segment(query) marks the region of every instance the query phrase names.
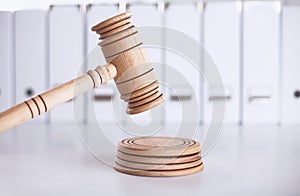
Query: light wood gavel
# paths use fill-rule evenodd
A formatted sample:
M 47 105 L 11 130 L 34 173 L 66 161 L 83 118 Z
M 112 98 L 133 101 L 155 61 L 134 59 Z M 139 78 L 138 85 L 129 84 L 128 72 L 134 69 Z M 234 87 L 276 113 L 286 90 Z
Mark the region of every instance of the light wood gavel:
M 130 21 L 132 13 L 123 13 L 106 20 L 93 27 L 92 30 L 99 34 L 102 40 L 99 44 L 108 64 L 103 66 L 99 66 L 94 70 L 90 70 L 85 74 L 61 85 L 49 90 L 26 101 L 0 113 L 0 132 L 10 129 L 46 112 L 59 105 L 66 102 L 83 93 L 93 88 L 97 88 L 111 79 L 114 79 L 117 87 L 121 95 L 121 99 L 128 102 L 127 114 L 136 114 L 150 109 L 160 104 L 163 100 L 163 94 L 158 91 L 159 84 L 155 76 L 153 68 L 150 63 L 139 39 L 137 30 Z

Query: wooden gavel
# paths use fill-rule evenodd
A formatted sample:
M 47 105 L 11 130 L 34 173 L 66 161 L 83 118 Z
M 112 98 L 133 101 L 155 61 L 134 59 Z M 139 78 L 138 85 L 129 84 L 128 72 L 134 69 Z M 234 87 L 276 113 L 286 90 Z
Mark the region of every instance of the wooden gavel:
M 99 34 L 102 40 L 99 44 L 108 64 L 103 66 L 99 66 L 94 70 L 90 70 L 85 74 L 81 76 L 36 96 L 5 111 L 0 114 L 0 132 L 10 129 L 46 112 L 59 105 L 66 102 L 83 93 L 93 88 L 97 88 L 111 79 L 115 79 L 114 80 L 123 100 L 128 102 L 127 114 L 136 114 L 150 109 L 160 104 L 163 100 L 163 94 L 158 91 L 159 85 L 153 69 L 142 46 L 143 44 L 138 37 L 138 31 L 130 21 L 132 13 L 123 13 L 106 20 L 93 27 L 92 30 Z

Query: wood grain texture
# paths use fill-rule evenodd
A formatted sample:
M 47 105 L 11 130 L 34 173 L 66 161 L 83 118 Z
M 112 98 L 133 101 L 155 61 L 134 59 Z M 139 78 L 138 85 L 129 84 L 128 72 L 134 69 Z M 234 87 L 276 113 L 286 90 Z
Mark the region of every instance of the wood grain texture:
M 133 15 L 131 14 L 133 13 L 127 12 L 120 14 L 108 19 L 101 22 L 94 26 L 93 26 L 91 30 L 94 31 L 98 31 L 102 29 L 104 29 L 110 26 L 120 22 L 129 18 Z
M 118 143 L 118 151 L 116 156 L 114 168 L 118 171 L 123 173 L 140 176 L 165 177 L 188 175 L 202 171 L 204 166 L 201 157 L 200 150 L 200 144 L 196 141 L 187 138 L 167 137 L 142 137 L 128 138 L 123 140 Z
M 160 94 L 160 96 L 153 100 L 147 103 L 140 105 L 136 107 L 130 107 L 130 105 L 128 105 L 128 107 L 126 111 L 129 114 L 134 115 L 132 114 L 137 114 L 142 112 L 147 111 L 161 104 L 164 100 L 164 95 L 162 94 Z
M 104 39 L 99 45 L 101 46 L 107 62 L 113 62 L 105 67 L 99 66 L 94 70 L 90 70 L 85 74 L 77 78 L 52 89 L 20 104 L 4 112 L 0 113 L 0 132 L 9 129 L 52 109 L 57 106 L 68 101 L 92 88 L 96 88 L 105 83 L 110 79 L 114 78 L 118 89 L 121 95 L 121 99 L 128 102 L 127 114 L 136 114 L 150 109 L 160 104 L 164 100 L 163 96 L 158 90 L 158 83 L 153 69 L 150 63 L 145 50 L 142 47 L 142 43 L 138 36 L 138 32 L 134 26 L 130 21 L 131 13 L 123 13 L 106 20 L 91 28 L 100 35 L 100 39 Z M 148 86 L 152 86 L 153 83 L 155 88 L 148 88 Z M 145 95 L 140 97 L 137 100 L 137 95 Z
M 129 28 L 133 27 L 133 24 L 129 23 L 122 25 L 120 25 L 120 26 L 116 28 L 101 34 L 100 39 L 104 39 L 108 37 L 112 36 L 116 34 L 120 31 L 122 31 Z
M 107 28 L 102 28 L 96 31 L 98 35 L 99 34 L 104 34 L 112 30 L 116 29 L 121 26 L 123 26 L 129 23 L 130 23 L 130 19 L 129 18 L 127 19 L 121 20 L 120 22 L 116 23 L 106 27 Z
M 140 47 L 138 47 L 125 52 L 121 53 L 116 57 L 112 58 L 114 59 L 108 62 L 110 62 L 115 65 L 118 71 L 117 75 L 114 79 L 116 83 L 116 84 L 133 79 L 134 78 L 140 76 L 144 73 L 149 71 L 153 69 L 152 65 L 149 62 L 149 60 L 145 53 L 144 49 Z
M 142 163 L 138 163 L 130 161 L 126 161 L 121 159 L 117 157 L 115 161 L 117 165 L 118 165 L 129 168 L 141 170 L 150 170 L 161 171 L 180 170 L 195 167 L 201 164 L 202 164 L 202 159 L 186 163 L 167 164 L 156 164 Z
M 154 100 L 160 96 L 162 94 L 158 91 L 155 91 L 154 93 L 138 101 L 132 101 L 131 99 L 128 106 L 131 108 L 138 107 L 152 101 L 153 100 Z
M 132 93 L 125 94 L 121 95 L 121 99 L 122 99 L 128 102 L 130 99 L 130 101 L 134 101 L 140 97 L 147 94 L 151 93 L 157 89 L 159 88 L 159 84 L 158 81 L 154 81 L 143 88 L 137 90 L 132 92 Z
M 147 92 L 147 93 L 140 96 L 139 97 L 131 98 L 129 103 L 131 104 L 137 102 L 141 100 L 143 100 L 149 97 L 149 96 L 153 96 L 152 95 L 157 93 L 158 92 L 158 88 L 155 89 L 155 90 Z
M 137 35 L 138 34 L 132 34 L 118 41 L 102 47 L 102 51 L 104 55 L 106 58 L 110 58 L 119 54 L 123 52 L 124 51 L 128 50 L 131 48 L 133 48 L 141 44 L 142 44 L 142 42 Z M 138 56 L 132 59 L 136 59 L 138 57 L 140 57 L 140 55 L 136 54 L 134 54 Z M 130 55 L 129 53 L 128 55 Z M 139 61 L 138 63 L 140 63 Z M 143 61 L 142 63 L 144 63 Z
M 0 132 L 7 130 L 23 123 L 56 107 L 93 88 L 98 88 L 100 85 L 105 83 L 116 76 L 116 68 L 111 64 L 104 66 L 99 66 L 94 70 L 87 71 L 88 73 L 47 91 L 28 100 L 1 113 L 0 114 Z
M 195 167 L 179 170 L 162 171 L 142 170 L 133 169 L 118 165 L 119 164 L 115 164 L 114 168 L 118 171 L 127 174 L 139 176 L 156 177 L 171 177 L 188 175 L 197 173 L 203 170 L 204 166 L 203 163 L 200 165 Z
M 103 47 L 118 41 L 123 39 L 127 37 L 128 36 L 135 34 L 137 34 L 137 30 L 134 26 L 130 28 L 125 31 L 120 32 L 117 34 L 113 36 L 107 38 L 98 43 L 99 46 Z
M 198 153 L 186 156 L 182 156 L 176 157 L 177 156 L 171 157 L 160 157 L 142 156 L 138 156 L 125 153 L 118 151 L 116 156 L 121 159 L 127 161 L 129 161 L 139 163 L 158 164 L 167 164 L 186 163 L 202 159 L 200 153 Z
M 115 78 L 115 82 L 123 100 L 129 102 L 127 109 L 127 114 L 136 114 L 150 109 L 160 104 L 164 99 L 164 97 L 158 88 L 144 88 L 154 83 L 157 79 L 153 68 L 147 56 L 147 54 L 143 47 L 142 41 L 139 38 L 137 30 L 130 21 L 132 13 L 123 13 L 109 19 L 94 26 L 92 30 L 99 34 L 102 40 L 99 44 L 101 47 L 107 62 L 111 63 L 115 65 L 118 73 Z M 129 100 L 136 97 L 130 96 L 136 92 L 139 92 L 139 95 L 146 95 L 139 98 L 139 100 Z M 159 87 L 158 82 L 155 86 Z
M 139 137 L 137 138 L 129 138 L 123 140 L 118 143 L 118 150 L 125 153 L 134 155 L 143 156 L 153 156 L 157 157 L 174 156 L 181 156 L 195 154 L 200 152 L 200 144 L 196 141 L 189 139 L 183 138 L 161 137 Z

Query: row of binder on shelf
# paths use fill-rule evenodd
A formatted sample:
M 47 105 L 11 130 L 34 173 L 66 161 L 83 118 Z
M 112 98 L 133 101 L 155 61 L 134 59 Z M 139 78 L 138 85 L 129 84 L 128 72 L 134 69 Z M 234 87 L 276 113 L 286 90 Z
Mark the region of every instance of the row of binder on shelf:
M 297 52 L 300 48 L 300 28 L 297 22 L 300 17 L 300 6 L 285 6 L 279 12 L 273 2 L 263 2 L 239 9 L 235 2 L 210 2 L 202 9 L 192 3 L 178 4 L 170 4 L 163 10 L 158 9 L 157 4 L 132 4 L 126 8 L 133 13 L 133 21 L 137 26 L 168 27 L 184 34 L 186 39 L 192 38 L 203 46 L 218 68 L 225 87 L 225 94 L 219 95 L 217 90 L 208 88 L 205 79 L 209 65 L 202 61 L 195 65 L 182 54 L 156 46 L 151 46 L 151 41 L 162 46 L 166 40 L 170 39 L 163 32 L 152 38 L 145 31 L 150 28 L 141 29 L 141 36 L 149 36 L 143 38 L 150 58 L 153 63 L 159 79 L 162 83 L 162 90 L 166 95 L 165 109 L 156 113 L 169 122 L 179 122 L 182 118 L 182 107 L 192 107 L 197 108 L 200 122 L 207 123 L 211 121 L 213 101 L 226 100 L 226 122 L 235 124 L 242 123 L 299 123 L 300 105 L 300 81 L 298 77 L 300 58 Z M 97 35 L 90 31 L 91 27 L 104 19 L 119 13 L 118 5 L 108 4 L 90 5 L 86 10 L 80 9 L 76 6 L 52 6 L 50 10 L 22 10 L 14 12 L 8 12 L 0 11 L 0 63 L 1 67 L 0 78 L 0 111 L 10 106 L 73 78 L 87 70 L 105 62 L 100 49 L 97 45 L 99 41 Z M 52 122 L 73 120 L 75 115 L 77 120 L 86 121 L 90 113 L 96 113 L 96 117 L 106 122 L 114 122 L 116 118 L 125 122 L 129 119 L 125 115 L 125 106 L 113 100 L 118 96 L 113 86 L 113 82 L 91 93 L 77 99 L 74 105 L 71 101 L 55 109 L 48 115 L 41 116 L 36 121 L 48 121 Z M 174 73 L 178 74 L 182 79 L 174 78 Z M 204 69 L 201 74 L 198 69 Z M 178 40 L 179 44 L 185 40 Z M 203 57 L 199 51 L 199 58 Z

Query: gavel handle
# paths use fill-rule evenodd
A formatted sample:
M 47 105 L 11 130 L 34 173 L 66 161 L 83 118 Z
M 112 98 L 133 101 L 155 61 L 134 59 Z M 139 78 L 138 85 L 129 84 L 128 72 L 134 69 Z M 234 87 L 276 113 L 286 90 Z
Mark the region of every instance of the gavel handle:
M 10 129 L 27 121 L 50 110 L 55 107 L 60 105 L 93 88 L 98 88 L 102 84 L 104 84 L 108 81 L 116 76 L 117 72 L 115 66 L 111 64 L 108 64 L 103 66 L 99 66 L 94 70 L 90 70 L 85 74 L 68 82 L 65 83 L 47 91 L 30 99 L 11 108 L 1 113 L 0 114 L 0 133 L 6 130 Z

